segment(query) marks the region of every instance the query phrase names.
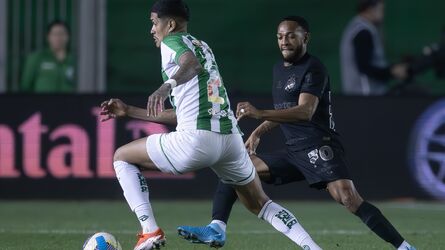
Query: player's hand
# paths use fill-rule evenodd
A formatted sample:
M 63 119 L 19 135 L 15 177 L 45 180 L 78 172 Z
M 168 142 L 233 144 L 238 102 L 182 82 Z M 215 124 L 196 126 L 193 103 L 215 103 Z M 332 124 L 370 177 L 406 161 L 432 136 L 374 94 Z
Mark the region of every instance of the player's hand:
M 399 80 L 403 80 L 407 79 L 409 75 L 408 70 L 408 64 L 404 63 L 400 63 L 392 66 L 390 70 L 393 77 L 394 77 Z
M 100 115 L 105 116 L 101 119 L 101 123 L 102 122 L 106 121 L 112 118 L 123 117 L 127 115 L 128 106 L 122 101 L 119 99 L 111 99 L 101 103 L 101 110 Z
M 241 102 L 237 104 L 236 116 L 238 121 L 245 117 L 248 117 L 257 119 L 261 119 L 261 111 L 257 109 L 251 104 L 248 102 Z
M 245 143 L 245 146 L 249 154 L 249 155 L 256 154 L 256 150 L 258 146 L 260 141 L 260 137 L 255 134 L 257 133 L 252 133 L 249 137 Z
M 160 112 L 164 111 L 164 103 L 169 94 L 169 93 L 171 89 L 171 85 L 169 84 L 165 84 L 165 83 L 153 93 L 153 94 L 149 96 L 147 104 L 147 116 L 152 116 L 156 117 Z

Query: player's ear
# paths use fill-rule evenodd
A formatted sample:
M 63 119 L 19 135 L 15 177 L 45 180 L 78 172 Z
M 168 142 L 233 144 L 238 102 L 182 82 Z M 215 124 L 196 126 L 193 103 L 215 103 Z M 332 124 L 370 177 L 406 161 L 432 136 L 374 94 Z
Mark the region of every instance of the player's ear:
M 176 20 L 175 21 L 172 17 L 170 20 L 169 18 L 168 25 L 168 31 L 171 32 L 172 32 L 176 29 L 177 25 Z
M 304 38 L 304 43 L 307 44 L 309 43 L 310 39 L 310 33 L 308 32 L 306 32 Z

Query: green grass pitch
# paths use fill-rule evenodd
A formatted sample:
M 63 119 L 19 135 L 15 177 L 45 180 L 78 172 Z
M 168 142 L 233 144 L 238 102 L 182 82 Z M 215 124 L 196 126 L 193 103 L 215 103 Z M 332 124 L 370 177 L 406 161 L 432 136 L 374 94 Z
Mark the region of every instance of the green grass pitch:
M 116 236 L 125 250 L 133 249 L 136 234 L 139 226 L 135 216 L 129 209 L 123 201 L 97 201 L 93 202 L 71 201 L 62 202 L 38 201 L 15 202 L 7 201 L 0 201 L 0 250 L 47 250 L 80 250 L 86 238 L 95 231 L 107 231 Z M 325 249 L 351 249 L 355 250 L 378 249 L 394 249 L 372 233 L 354 216 L 333 202 L 293 202 L 280 202 L 292 211 L 317 242 Z M 376 204 L 409 242 L 413 243 L 419 250 L 427 249 L 432 250 L 445 249 L 445 203 L 377 203 Z M 228 241 L 223 249 L 272 250 L 298 249 L 289 239 L 274 231 L 272 227 L 249 213 L 238 202 L 234 208 L 228 229 Z M 211 201 L 154 201 L 152 203 L 158 223 L 167 234 L 167 243 L 165 249 L 187 250 L 192 249 L 209 249 L 204 245 L 194 245 L 178 237 L 175 230 L 178 225 L 202 225 L 209 222 L 211 211 Z

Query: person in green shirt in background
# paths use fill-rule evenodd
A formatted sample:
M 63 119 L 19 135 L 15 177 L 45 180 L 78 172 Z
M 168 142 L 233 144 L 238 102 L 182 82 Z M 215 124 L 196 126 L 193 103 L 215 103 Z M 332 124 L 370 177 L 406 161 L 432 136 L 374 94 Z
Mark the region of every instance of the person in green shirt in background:
M 47 40 L 49 48 L 35 52 L 28 56 L 23 73 L 20 86 L 20 91 L 24 92 L 41 93 L 71 93 L 75 92 L 76 88 L 74 81 L 74 61 L 72 55 L 68 52 L 69 34 L 69 28 L 67 24 L 60 20 L 55 20 L 48 25 L 47 32 Z

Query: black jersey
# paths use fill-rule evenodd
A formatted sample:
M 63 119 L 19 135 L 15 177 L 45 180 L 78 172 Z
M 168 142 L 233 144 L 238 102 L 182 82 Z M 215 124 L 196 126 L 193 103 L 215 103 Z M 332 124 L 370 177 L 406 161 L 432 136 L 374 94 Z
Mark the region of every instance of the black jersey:
M 308 93 L 318 97 L 319 103 L 311 121 L 301 121 L 293 123 L 281 123 L 280 126 L 286 138 L 286 144 L 299 147 L 303 147 L 326 140 L 329 140 L 336 135 L 334 128 L 334 123 L 331 110 L 330 85 L 329 78 L 326 68 L 317 58 L 307 53 L 293 65 L 285 67 L 282 60 L 274 66 L 273 75 L 273 101 L 275 109 L 286 109 L 298 105 L 298 101 L 300 93 Z

